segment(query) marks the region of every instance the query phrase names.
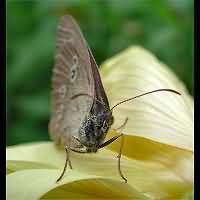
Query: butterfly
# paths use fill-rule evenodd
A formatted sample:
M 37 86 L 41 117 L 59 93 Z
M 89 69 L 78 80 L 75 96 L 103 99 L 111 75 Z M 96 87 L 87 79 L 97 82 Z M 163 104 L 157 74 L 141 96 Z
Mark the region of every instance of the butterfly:
M 53 69 L 52 84 L 52 107 L 51 118 L 49 124 L 49 130 L 50 136 L 56 144 L 61 144 L 65 146 L 66 154 L 66 159 L 64 168 L 60 176 L 57 181 L 61 180 L 69 163 L 70 168 L 72 168 L 72 164 L 70 160 L 70 150 L 79 153 L 96 153 L 101 148 L 105 147 L 119 138 L 122 137 L 118 160 L 118 170 L 120 175 L 125 182 L 128 182 L 121 170 L 120 164 L 121 154 L 123 143 L 123 132 L 105 142 L 105 138 L 114 121 L 114 118 L 112 114 L 113 109 L 121 104 L 134 99 L 154 92 L 165 91 L 172 92 L 180 95 L 180 93 L 171 89 L 160 89 L 141 94 L 118 103 L 110 108 L 109 102 L 102 83 L 96 62 L 86 41 L 83 36 L 79 27 L 75 20 L 70 16 L 62 16 L 59 23 L 58 27 L 56 47 L 55 65 Z M 122 126 L 118 128 L 124 127 L 127 122 L 127 118 Z

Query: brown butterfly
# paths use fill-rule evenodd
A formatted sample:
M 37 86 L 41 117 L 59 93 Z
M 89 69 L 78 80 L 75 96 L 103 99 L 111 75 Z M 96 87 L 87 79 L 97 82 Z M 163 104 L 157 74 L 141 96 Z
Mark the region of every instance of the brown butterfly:
M 59 181 L 63 176 L 68 163 L 71 169 L 72 165 L 69 156 L 69 151 L 73 151 L 79 153 L 88 153 L 97 152 L 99 149 L 108 145 L 123 135 L 122 133 L 104 142 L 107 133 L 113 122 L 112 110 L 117 106 L 127 101 L 129 101 L 141 96 L 155 92 L 164 91 L 173 92 L 180 95 L 180 93 L 170 89 L 161 89 L 152 91 L 130 98 L 118 103 L 111 108 L 110 108 L 108 100 L 102 84 L 97 65 L 89 48 L 75 20 L 70 16 L 63 16 L 60 20 L 57 36 L 55 65 L 53 71 L 52 85 L 53 89 L 52 96 L 52 113 L 49 125 L 49 132 L 51 137 L 56 143 L 65 145 L 66 153 L 66 160 L 63 172 L 57 181 Z M 118 160 L 118 168 L 120 176 L 127 182 L 127 180 L 123 175 L 121 171 L 120 164 L 121 152 L 123 143 L 122 139 Z M 120 128 L 125 125 L 126 121 Z

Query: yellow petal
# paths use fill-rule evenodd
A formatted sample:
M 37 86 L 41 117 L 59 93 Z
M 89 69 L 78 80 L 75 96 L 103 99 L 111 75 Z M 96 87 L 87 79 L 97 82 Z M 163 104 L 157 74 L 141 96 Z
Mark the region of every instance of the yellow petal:
M 113 128 L 117 128 L 122 124 L 127 116 L 128 118 L 128 122 L 123 130 L 124 133 L 137 136 L 143 137 L 163 143 L 176 146 L 184 149 L 193 150 L 193 101 L 182 82 L 181 82 L 169 68 L 157 60 L 157 58 L 147 51 L 139 47 L 132 47 L 106 61 L 101 67 L 101 77 L 111 105 L 112 106 L 121 101 L 145 92 L 158 89 L 167 88 L 177 90 L 182 94 L 181 96 L 167 92 L 160 92 L 148 95 L 123 104 L 114 109 L 114 116 L 115 120 Z
M 122 155 L 121 163 L 121 167 L 125 177 L 127 177 L 129 185 L 125 184 L 127 187 L 131 186 L 135 195 L 135 190 L 140 192 L 151 199 L 181 199 L 187 192 L 191 192 L 193 189 L 192 183 L 182 178 L 173 168 L 169 168 L 161 162 L 147 162 L 144 160 L 135 160 Z M 74 180 L 79 180 L 83 176 L 84 181 L 89 176 L 102 178 L 109 182 L 110 179 L 118 181 L 124 184 L 118 173 L 117 166 L 117 154 L 106 149 L 102 149 L 97 153 L 84 155 L 71 152 L 71 159 L 73 167 L 73 171 L 68 169 L 62 182 Z M 46 171 L 45 177 L 48 176 L 47 180 L 51 179 L 51 183 L 57 179 L 61 172 L 65 161 L 65 152 L 56 148 L 52 143 L 48 142 L 47 143 L 31 144 L 31 145 L 8 148 L 7 153 L 7 159 L 10 160 L 28 160 L 34 162 L 42 162 L 42 163 L 54 165 L 60 168 L 59 170 L 53 170 L 41 169 L 42 171 L 35 170 L 34 178 L 31 176 L 26 175 L 32 183 L 35 179 L 37 180 L 36 175 L 38 171 L 40 177 L 42 173 Z M 27 183 L 27 180 L 23 176 L 23 172 L 28 170 L 20 170 L 7 176 L 12 177 L 16 174 L 22 174 L 17 178 Z M 25 190 L 19 187 L 16 192 L 18 191 L 18 195 L 23 195 Z M 111 182 L 111 190 L 118 192 L 119 188 L 115 184 L 113 188 Z M 14 185 L 10 185 L 14 178 L 9 180 L 8 188 L 14 188 Z M 41 180 L 42 184 L 46 184 L 46 178 Z M 30 186 L 33 189 L 32 194 L 38 188 Z M 49 187 L 47 190 L 41 190 L 45 193 L 49 191 Z M 90 189 L 88 187 L 87 192 L 88 193 Z M 51 172 L 55 172 L 54 176 Z M 86 190 L 82 192 L 85 194 Z M 79 188 L 79 182 L 77 186 Z M 27 189 L 29 191 L 32 189 Z M 85 185 L 87 185 L 86 181 Z
M 16 171 L 27 169 L 53 169 L 57 168 L 53 166 L 52 165 L 39 162 L 24 161 L 20 160 L 8 160 L 6 163 L 6 169 L 7 173 L 6 174 L 12 173 Z
M 34 162 L 45 163 L 52 166 L 58 167 L 62 167 L 65 159 L 65 155 L 64 146 L 61 152 L 54 146 L 52 142 L 39 142 L 37 143 L 30 143 L 21 145 L 17 145 L 11 146 L 6 149 L 6 158 L 9 162 L 9 160 L 13 160 L 17 161 L 17 160 L 22 161 L 26 161 Z
M 194 192 L 190 192 L 186 193 L 182 199 L 183 200 L 194 200 Z
M 58 199 L 62 198 L 67 199 L 102 199 L 106 198 L 108 199 L 112 198 L 123 199 L 138 199 L 145 200 L 149 199 L 129 185 L 122 182 L 110 179 L 106 179 L 101 177 L 93 176 L 77 172 L 74 170 L 68 172 L 61 182 L 57 183 L 55 181 L 61 171 L 57 170 L 46 170 L 42 169 L 40 170 L 25 170 L 13 173 L 7 176 L 7 189 L 8 187 L 7 199 L 18 199 L 23 200 L 40 199 Z
M 128 157 L 133 159 L 142 161 L 148 164 L 149 163 L 153 163 L 158 164 L 158 163 L 164 166 L 169 170 L 175 172 L 177 176 L 178 176 L 183 180 L 184 180 L 192 185 L 193 185 L 194 179 L 194 157 L 193 152 L 172 146 L 156 142 L 155 141 L 140 137 L 136 136 L 125 135 L 124 138 L 123 150 L 122 153 Z M 119 139 L 107 146 L 107 148 L 119 153 L 120 144 L 121 146 L 121 140 Z M 108 135 L 107 136 L 107 140 L 111 138 L 116 135 L 116 131 L 110 131 Z

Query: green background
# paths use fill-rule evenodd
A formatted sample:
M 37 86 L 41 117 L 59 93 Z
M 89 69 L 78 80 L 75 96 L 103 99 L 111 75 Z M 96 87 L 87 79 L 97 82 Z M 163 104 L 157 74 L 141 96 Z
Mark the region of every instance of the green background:
M 11 145 L 19 143 L 46 140 L 48 139 L 48 132 L 47 128 L 49 118 L 50 82 L 53 63 L 55 44 L 55 37 L 59 15 L 69 14 L 73 15 L 79 23 L 84 35 L 92 50 L 97 63 L 100 64 L 106 59 L 125 49 L 131 45 L 140 45 L 154 53 L 158 58 L 171 67 L 171 68 L 185 83 L 191 94 L 193 94 L 193 0 L 128 0 L 124 1 L 120 0 L 74 0 L 70 1 L 64 0 L 25 1 L 7 0 L 7 71 L 7 145 Z

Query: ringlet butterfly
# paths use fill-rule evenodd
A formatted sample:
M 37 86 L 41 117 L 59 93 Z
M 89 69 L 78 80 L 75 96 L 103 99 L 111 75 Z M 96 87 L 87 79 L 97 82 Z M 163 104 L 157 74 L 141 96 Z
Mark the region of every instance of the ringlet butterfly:
M 82 34 L 78 25 L 71 16 L 63 16 L 60 20 L 58 28 L 56 46 L 56 50 L 55 65 L 53 69 L 52 86 L 52 111 L 49 126 L 49 130 L 50 136 L 56 144 L 61 144 L 65 146 L 66 154 L 66 159 L 64 168 L 60 176 L 57 181 L 61 180 L 65 172 L 68 162 L 71 169 L 72 167 L 69 155 L 70 150 L 79 153 L 89 153 L 96 152 L 100 149 L 108 145 L 120 137 L 122 138 L 121 145 L 118 157 L 118 170 L 121 177 L 127 182 L 127 180 L 121 172 L 120 163 L 121 154 L 123 142 L 123 133 L 104 142 L 107 133 L 113 122 L 112 110 L 119 105 L 126 102 L 153 92 L 166 91 L 175 93 L 180 95 L 180 93 L 171 89 L 160 89 L 141 94 L 137 96 L 122 101 L 110 108 L 106 94 L 102 84 L 98 68 L 90 49 Z M 124 126 L 127 121 L 126 119 L 125 122 L 120 128 Z

